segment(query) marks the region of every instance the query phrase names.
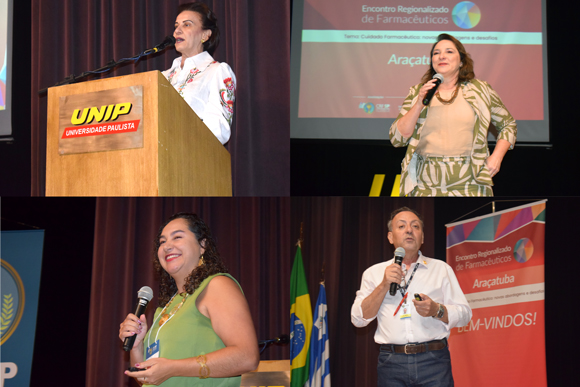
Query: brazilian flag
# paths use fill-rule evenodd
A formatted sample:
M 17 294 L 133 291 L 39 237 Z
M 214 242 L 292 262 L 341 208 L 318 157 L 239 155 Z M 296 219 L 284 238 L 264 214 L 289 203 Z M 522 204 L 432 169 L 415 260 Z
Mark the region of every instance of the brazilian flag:
M 312 310 L 302 259 L 301 248 L 299 244 L 296 254 L 291 274 L 290 292 L 291 300 L 290 342 L 291 374 L 291 387 L 303 387 L 308 380 L 309 368 L 309 348 L 312 325 Z

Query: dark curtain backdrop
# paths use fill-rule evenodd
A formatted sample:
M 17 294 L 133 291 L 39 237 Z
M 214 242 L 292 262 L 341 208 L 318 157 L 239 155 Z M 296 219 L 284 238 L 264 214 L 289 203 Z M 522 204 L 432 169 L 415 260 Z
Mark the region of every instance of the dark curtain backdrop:
M 289 118 L 290 0 L 206 0 L 205 2 L 217 14 L 221 40 L 214 58 L 231 66 L 237 78 L 237 91 L 231 140 L 225 145 L 232 157 L 233 190 L 235 196 L 289 196 Z M 101 67 L 110 61 L 133 56 L 160 43 L 166 35 L 172 34 L 178 4 L 188 2 L 184 0 L 32 0 L 31 23 L 31 195 L 43 196 L 45 192 L 47 95 L 38 95 L 39 90 L 53 85 L 72 74 L 79 75 L 85 71 Z M 127 64 L 105 75 L 110 77 L 170 68 L 171 60 L 180 55 L 172 48 L 141 60 L 136 64 Z
M 387 225 L 391 211 L 405 205 L 418 211 L 423 215 L 425 224 L 425 242 L 421 250 L 426 256 L 433 257 L 434 249 L 434 199 L 349 198 L 333 197 L 331 198 L 292 198 L 291 240 L 295 242 L 299 238 L 300 224 L 303 223 L 303 234 L 302 253 L 312 306 L 314 307 L 318 296 L 319 284 L 323 267 L 327 295 L 329 334 L 331 379 L 334 386 L 376 386 L 376 369 L 378 354 L 378 347 L 374 341 L 374 333 L 376 329 L 376 320 L 363 329 L 352 326 L 350 315 L 351 307 L 359 288 L 363 271 L 374 264 L 393 258 L 394 249 L 387 239 Z
M 143 286 L 148 285 L 154 290 L 154 298 L 147 309 L 148 321 L 151 321 L 156 307 L 159 284 L 152 267 L 153 240 L 161 223 L 174 213 L 182 211 L 194 212 L 201 216 L 211 229 L 219 251 L 231 274 L 240 282 L 248 302 L 259 339 L 270 339 L 289 332 L 289 280 L 292 247 L 289 240 L 290 198 L 145 198 L 99 198 L 97 202 L 96 211 L 88 342 L 86 382 L 87 387 L 137 385 L 122 373 L 129 367 L 129 355 L 122 350 L 122 344 L 118 337 L 119 325 L 130 311 L 135 309 L 137 291 Z M 261 360 L 289 358 L 289 346 L 271 346 L 261 355 Z

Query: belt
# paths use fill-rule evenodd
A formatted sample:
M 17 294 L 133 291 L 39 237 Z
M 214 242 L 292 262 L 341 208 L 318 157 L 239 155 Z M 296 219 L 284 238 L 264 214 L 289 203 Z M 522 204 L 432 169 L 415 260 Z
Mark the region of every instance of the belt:
M 442 339 L 421 343 L 411 343 L 403 345 L 387 344 L 381 344 L 380 349 L 382 351 L 390 352 L 394 353 L 415 354 L 422 353 L 430 351 L 445 349 L 448 345 L 447 339 Z

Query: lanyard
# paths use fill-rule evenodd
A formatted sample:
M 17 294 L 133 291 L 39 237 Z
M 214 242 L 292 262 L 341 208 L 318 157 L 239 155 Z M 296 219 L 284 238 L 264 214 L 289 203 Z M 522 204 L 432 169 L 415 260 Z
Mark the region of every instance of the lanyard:
M 403 287 L 399 285 L 399 289 L 401 294 L 403 297 L 404 299 L 408 288 L 419 265 L 419 263 L 417 260 L 416 265 L 410 277 L 408 283 L 406 280 L 406 284 L 405 287 Z
M 147 343 L 149 347 L 151 333 L 155 324 L 160 317 L 162 317 L 165 311 L 170 304 L 178 293 L 177 291 L 174 295 L 165 306 L 154 321 L 148 333 L 147 338 Z M 184 299 L 179 306 L 179 307 L 175 312 L 170 315 L 168 319 L 164 322 L 162 324 L 157 331 L 154 342 L 155 340 L 156 342 L 160 331 L 164 326 L 176 313 L 180 308 L 183 303 L 184 303 L 185 299 Z M 187 295 L 184 297 L 187 298 Z

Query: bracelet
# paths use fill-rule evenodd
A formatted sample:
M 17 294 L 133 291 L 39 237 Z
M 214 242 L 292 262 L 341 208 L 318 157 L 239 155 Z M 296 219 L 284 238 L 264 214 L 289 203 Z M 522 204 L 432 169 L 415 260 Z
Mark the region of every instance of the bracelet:
M 196 359 L 196 360 L 200 366 L 199 373 L 199 375 L 200 379 L 204 379 L 208 378 L 210 374 L 210 370 L 206 363 L 207 360 L 205 355 L 199 355 Z

